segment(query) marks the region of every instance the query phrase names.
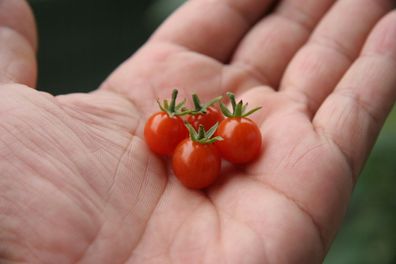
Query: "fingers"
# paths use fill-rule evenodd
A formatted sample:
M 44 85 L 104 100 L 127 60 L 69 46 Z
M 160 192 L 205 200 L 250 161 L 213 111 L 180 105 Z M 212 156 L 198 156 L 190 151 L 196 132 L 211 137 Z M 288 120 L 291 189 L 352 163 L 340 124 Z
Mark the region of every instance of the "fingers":
M 152 38 L 151 41 L 165 42 L 174 44 L 193 51 L 207 55 L 221 61 L 226 61 L 239 41 L 255 21 L 263 15 L 273 0 L 246 0 L 242 1 L 234 0 L 197 0 L 195 1 L 189 1 L 183 6 L 162 25 Z
M 360 56 L 339 83 L 334 91 L 325 101 L 314 118 L 313 123 L 318 133 L 324 136 L 338 147 L 351 167 L 356 177 L 374 142 L 376 137 L 395 101 L 396 95 L 396 11 L 393 11 L 381 20 L 370 35 Z
M 0 3 L 0 83 L 19 83 L 34 87 L 36 80 L 36 63 L 35 52 L 37 44 L 36 33 L 32 13 L 26 2 L 21 0 L 1 0 Z
M 36 64 L 35 53 L 31 45 L 22 36 L 12 29 L 5 27 L 0 27 L 0 84 L 9 83 L 17 83 L 24 84 L 30 87 L 34 87 L 36 82 Z
M 387 0 L 344 0 L 336 3 L 319 25 L 308 42 L 298 53 L 291 63 L 281 83 L 281 89 L 306 104 L 310 115 L 313 115 L 326 97 L 334 88 L 345 72 L 357 57 L 369 33 L 381 17 L 391 9 L 391 1 Z
M 37 48 L 37 35 L 34 18 L 32 12 L 30 8 L 25 0 L 0 0 L 0 27 L 9 27 L 13 29 L 25 38 L 36 51 Z
M 273 14 L 265 18 L 252 29 L 248 34 L 237 50 L 233 62 L 234 65 L 239 65 L 248 69 L 258 76 L 264 83 L 273 87 L 278 87 L 282 75 L 287 65 L 296 52 L 308 38 L 312 30 L 323 15 L 330 7 L 335 0 L 320 0 L 322 1 L 312 0 L 306 1 L 302 4 L 297 0 L 286 0 L 281 2 Z

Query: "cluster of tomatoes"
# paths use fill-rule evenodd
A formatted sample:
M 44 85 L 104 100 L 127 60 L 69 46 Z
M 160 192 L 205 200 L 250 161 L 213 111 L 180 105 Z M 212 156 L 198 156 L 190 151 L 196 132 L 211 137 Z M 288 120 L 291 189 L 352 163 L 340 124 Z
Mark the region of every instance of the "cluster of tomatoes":
M 234 94 L 227 92 L 232 108 L 232 112 L 220 101 L 222 97 L 218 97 L 202 105 L 197 95 L 193 94 L 194 109 L 187 109 L 184 102 L 176 103 L 178 91 L 173 89 L 171 101 L 165 100 L 162 104 L 158 101 L 161 111 L 154 114 L 147 120 L 144 131 L 145 139 L 151 151 L 159 155 L 172 156 L 172 168 L 177 178 L 187 187 L 193 189 L 202 189 L 211 185 L 220 175 L 222 158 L 234 164 L 241 165 L 249 163 L 258 157 L 260 153 L 262 140 L 260 131 L 255 122 L 246 117 L 261 108 L 260 107 L 247 111 L 247 105 L 240 101 L 236 102 Z M 219 102 L 221 112 L 213 106 Z

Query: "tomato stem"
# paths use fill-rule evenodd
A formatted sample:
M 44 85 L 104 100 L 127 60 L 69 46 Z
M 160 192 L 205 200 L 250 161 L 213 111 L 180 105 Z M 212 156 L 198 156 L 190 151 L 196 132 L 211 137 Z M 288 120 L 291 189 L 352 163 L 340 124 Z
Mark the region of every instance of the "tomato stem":
M 195 111 L 201 111 L 202 109 L 202 107 L 198 96 L 196 95 L 198 94 L 193 94 L 192 96 L 195 109 Z
M 199 140 L 204 138 L 205 137 L 205 133 L 204 126 L 201 124 L 200 123 L 198 130 L 198 138 Z
M 228 96 L 232 105 L 232 109 L 235 110 L 236 106 L 236 102 L 235 95 L 231 92 L 227 92 L 227 96 Z
M 171 102 L 169 107 L 169 111 L 173 113 L 175 112 L 176 104 L 176 99 L 178 94 L 178 90 L 176 89 L 175 88 L 172 92 L 172 97 Z

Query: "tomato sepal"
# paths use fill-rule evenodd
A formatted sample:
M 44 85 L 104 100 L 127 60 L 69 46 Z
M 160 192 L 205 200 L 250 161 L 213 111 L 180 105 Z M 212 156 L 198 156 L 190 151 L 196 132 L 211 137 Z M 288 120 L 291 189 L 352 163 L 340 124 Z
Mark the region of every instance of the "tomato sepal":
M 179 116 L 183 116 L 191 113 L 191 110 L 186 109 L 185 106 L 186 101 L 185 99 L 181 102 L 176 104 L 177 94 L 178 96 L 178 90 L 173 88 L 172 95 L 170 103 L 167 99 L 164 100 L 162 104 L 161 103 L 159 99 L 157 99 L 157 103 L 159 107 L 163 112 L 167 113 L 169 117 Z
M 193 110 L 188 114 L 193 115 L 202 114 L 206 114 L 208 108 L 219 102 L 223 97 L 224 96 L 220 96 L 216 97 L 204 104 L 201 104 L 200 100 L 197 94 L 193 94 L 192 97 L 194 105 L 194 110 Z
M 210 130 L 205 131 L 204 126 L 200 124 L 198 131 L 190 124 L 187 122 L 185 122 L 185 126 L 186 126 L 188 130 L 190 135 L 190 139 L 194 142 L 197 142 L 201 144 L 212 144 L 218 141 L 222 141 L 223 139 L 222 137 L 218 136 L 213 137 L 219 125 L 219 123 L 218 122 L 209 129 Z
M 229 118 L 235 118 L 246 117 L 261 109 L 263 107 L 257 107 L 247 112 L 246 112 L 248 104 L 249 103 L 245 103 L 245 105 L 241 99 L 237 104 L 235 97 L 235 95 L 231 92 L 227 92 L 227 96 L 229 97 L 231 104 L 232 108 L 232 112 L 226 107 L 224 103 L 220 102 L 220 108 L 224 116 L 228 117 Z

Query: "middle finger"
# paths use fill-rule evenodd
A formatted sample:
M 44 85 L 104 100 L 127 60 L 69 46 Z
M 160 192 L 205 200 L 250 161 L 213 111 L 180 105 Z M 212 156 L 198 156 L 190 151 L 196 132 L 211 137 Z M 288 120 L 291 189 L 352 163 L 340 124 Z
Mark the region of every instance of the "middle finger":
M 336 0 L 306 0 L 302 5 L 300 0 L 285 0 L 280 2 L 273 13 L 259 22 L 247 35 L 236 50 L 232 63 L 235 66 L 245 68 L 265 83 L 275 88 L 277 87 L 285 69 L 290 60 L 301 46 L 305 43 L 314 27 L 335 1 Z

